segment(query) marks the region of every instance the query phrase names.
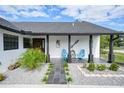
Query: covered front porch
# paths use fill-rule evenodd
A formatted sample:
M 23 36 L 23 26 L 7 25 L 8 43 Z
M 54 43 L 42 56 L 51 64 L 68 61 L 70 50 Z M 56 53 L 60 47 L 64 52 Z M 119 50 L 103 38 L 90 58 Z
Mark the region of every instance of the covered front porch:
M 88 63 L 95 62 L 105 62 L 112 63 L 114 61 L 114 57 L 113 48 L 114 40 L 115 40 L 120 37 L 119 36 L 115 38 L 114 39 L 114 34 L 108 34 L 110 35 L 109 48 L 108 59 L 107 61 L 100 59 L 100 35 L 104 35 L 102 34 L 91 34 L 87 35 L 58 35 L 60 36 L 56 35 L 47 35 L 46 38 L 47 46 L 46 44 L 46 49 L 48 57 L 48 62 L 51 62 L 51 59 L 63 59 L 61 60 L 66 61 L 70 63 L 83 62 L 90 62 Z M 62 56 L 62 52 L 63 48 L 66 52 L 66 59 Z M 80 56 L 82 56 L 83 57 L 78 57 L 78 54 L 79 56 L 81 50 L 84 50 L 84 54 Z

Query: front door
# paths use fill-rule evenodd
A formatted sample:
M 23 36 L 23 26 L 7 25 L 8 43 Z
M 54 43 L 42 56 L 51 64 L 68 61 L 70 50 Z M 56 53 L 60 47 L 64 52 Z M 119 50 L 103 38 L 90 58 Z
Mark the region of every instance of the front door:
M 33 48 L 40 48 L 41 50 L 41 51 L 45 52 L 45 39 L 43 38 L 33 38 Z

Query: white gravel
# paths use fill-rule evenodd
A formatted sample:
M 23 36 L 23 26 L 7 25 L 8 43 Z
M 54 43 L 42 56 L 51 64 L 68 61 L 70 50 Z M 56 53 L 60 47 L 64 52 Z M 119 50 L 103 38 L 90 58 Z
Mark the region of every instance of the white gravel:
M 7 71 L 5 74 L 7 77 L 5 80 L 0 82 L 0 86 L 2 84 L 42 84 L 42 82 L 41 82 L 44 76 L 44 74 L 45 74 L 48 67 L 48 66 L 47 62 L 46 64 L 42 65 L 42 67 L 36 70 L 30 71 L 26 71 L 25 69 L 19 68 L 11 71 Z

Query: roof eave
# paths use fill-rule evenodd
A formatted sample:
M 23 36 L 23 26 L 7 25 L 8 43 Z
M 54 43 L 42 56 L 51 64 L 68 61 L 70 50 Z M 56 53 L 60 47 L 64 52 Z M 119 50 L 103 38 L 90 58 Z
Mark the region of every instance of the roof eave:
M 0 28 L 13 32 L 18 33 L 22 33 L 18 30 L 14 29 L 1 25 L 0 24 Z

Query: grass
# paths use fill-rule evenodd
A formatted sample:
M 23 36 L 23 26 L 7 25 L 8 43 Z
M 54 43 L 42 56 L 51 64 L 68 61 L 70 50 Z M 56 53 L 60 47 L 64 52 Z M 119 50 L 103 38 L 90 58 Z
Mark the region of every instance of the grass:
M 124 50 L 124 47 L 115 47 L 114 45 L 113 49 L 116 50 Z M 104 48 L 107 49 L 109 49 L 109 47 Z
M 120 53 L 116 52 L 115 54 L 114 52 L 115 58 L 114 62 L 124 62 L 124 53 Z M 106 61 L 108 58 L 108 52 L 107 52 L 103 54 L 101 54 L 101 57 L 105 59 Z

